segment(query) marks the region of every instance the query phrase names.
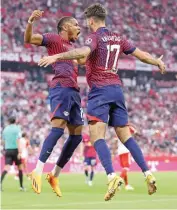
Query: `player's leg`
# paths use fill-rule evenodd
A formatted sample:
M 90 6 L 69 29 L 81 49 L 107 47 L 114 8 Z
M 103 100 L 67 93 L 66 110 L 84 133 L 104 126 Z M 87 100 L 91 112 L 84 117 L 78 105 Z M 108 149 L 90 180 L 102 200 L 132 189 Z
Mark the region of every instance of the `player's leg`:
M 5 164 L 3 172 L 2 170 L 1 179 L 1 191 L 2 189 L 2 183 L 4 179 L 10 168 L 10 167 L 13 163 L 12 155 L 11 151 L 7 150 L 5 152 Z
M 109 101 L 109 95 L 106 94 L 110 92 L 105 88 L 93 88 L 89 94 L 88 97 L 87 118 L 88 116 L 90 135 L 90 139 L 97 153 L 101 163 L 105 170 L 107 174 L 108 178 L 108 189 L 105 198 L 106 201 L 110 200 L 114 195 L 117 189 L 118 189 L 118 185 L 122 185 L 122 179 L 116 175 L 113 168 L 111 154 L 105 140 L 105 133 L 109 115 L 109 108 L 110 110 Z
M 9 170 L 10 166 L 11 165 L 7 164 L 4 166 L 4 169 L 1 174 L 1 192 L 2 190 L 2 184 L 5 177 Z
M 17 166 L 18 170 L 18 175 L 19 179 L 20 189 L 21 191 L 25 191 L 25 188 L 23 186 L 23 165 L 21 161 L 21 158 L 18 153 L 18 150 L 15 150 L 12 155 L 12 159 L 16 166 Z
M 23 158 L 22 161 L 23 166 L 23 170 L 27 177 L 28 179 L 29 175 L 27 164 L 27 158 Z
M 56 165 L 52 171 L 53 175 L 57 177 L 59 176 L 60 172 L 62 169 L 70 159 L 73 154 L 75 150 L 78 146 L 82 140 L 82 134 L 81 136 L 82 129 L 82 125 L 76 125 L 76 126 L 68 124 L 67 126 L 67 128 L 68 126 L 69 136 L 64 145 L 62 149 L 62 151 L 58 160 L 57 161 Z
M 68 125 L 69 135 L 68 139 L 66 141 L 63 146 L 62 151 L 57 162 L 52 171 L 52 172 L 47 175 L 47 179 L 52 188 L 57 195 L 57 196 L 61 197 L 62 195 L 59 185 L 59 182 L 58 177 L 61 171 L 68 161 L 69 161 L 75 150 L 82 140 L 81 132 L 82 130 L 82 125 L 75 126 L 71 125 Z
M 88 166 L 89 162 L 88 158 L 85 158 L 84 161 L 84 172 L 86 179 L 85 178 L 85 183 L 88 184 L 89 178 L 89 164 Z
M 56 118 L 52 119 L 51 124 L 52 128 L 49 134 L 45 140 L 42 147 L 39 158 L 37 165 L 35 170 L 37 174 L 42 175 L 43 170 L 44 166 L 44 164 L 47 160 L 52 152 L 53 149 L 57 142 L 59 138 L 63 135 L 65 127 L 66 127 L 67 121 L 63 119 L 59 119 Z
M 130 185 L 128 183 L 128 173 L 130 165 L 130 153 L 125 153 L 120 155 L 119 156 L 120 160 L 120 164 L 122 168 L 122 170 L 120 176 L 124 179 L 125 187 L 126 190 L 134 190 L 134 188 Z
M 51 120 L 51 127 L 52 127 L 48 135 L 43 144 L 37 164 L 31 175 L 32 181 L 32 187 L 35 192 L 39 194 L 41 191 L 41 178 L 45 162 L 46 162 L 52 152 L 52 151 L 58 140 L 63 135 L 65 127 L 66 127 L 68 119 L 69 119 L 68 114 L 68 109 L 70 109 L 69 105 L 70 95 L 67 88 L 63 88 L 59 86 L 54 87 L 56 88 L 51 88 L 49 93 L 50 97 L 50 104 L 52 113 Z
M 21 161 L 21 157 L 19 157 L 18 150 L 17 150 L 15 151 L 14 152 L 14 153 L 12 157 L 13 158 L 13 162 L 14 162 L 18 169 L 18 175 L 19 179 L 20 189 L 21 191 L 25 191 L 23 184 L 23 166 Z
M 91 186 L 92 186 L 92 184 L 94 176 L 94 171 L 96 163 L 96 159 L 95 158 L 91 158 L 90 172 L 90 175 L 88 185 Z
M 120 140 L 126 147 L 130 152 L 134 159 L 141 169 L 145 175 L 147 180 L 147 183 L 152 183 L 152 187 L 151 184 L 148 184 L 149 194 L 156 192 L 155 179 L 150 172 L 140 148 L 133 137 L 132 136 L 130 130 L 128 125 L 127 127 L 128 121 L 128 116 L 127 109 L 126 109 L 124 96 L 121 87 L 117 86 L 115 90 L 115 101 L 114 106 L 110 114 L 110 118 L 109 125 L 113 126 L 115 129 L 117 135 Z M 148 180 L 151 179 L 150 181 Z
M 101 122 L 91 121 L 89 124 L 90 134 L 90 138 L 91 142 L 95 149 L 97 153 L 101 163 L 105 170 L 108 177 L 108 189 L 105 195 L 105 201 L 107 201 L 111 199 L 115 194 L 119 187 L 123 182 L 122 178 L 118 177 L 115 172 L 113 168 L 111 154 L 109 149 L 105 140 L 106 123 Z
M 17 166 L 18 168 L 19 175 L 18 173 L 19 179 L 20 189 L 21 191 L 25 191 L 25 189 L 23 185 L 23 167 L 21 163 L 16 163 L 20 165 Z
M 125 153 L 120 155 L 119 154 L 120 164 L 122 168 L 121 174 L 120 175 L 123 179 L 126 187 L 127 184 L 128 186 L 127 172 L 127 168 L 125 166 L 125 158 L 124 160 L 125 156 Z
M 81 99 L 78 91 L 74 90 L 72 90 L 71 95 L 72 93 L 72 97 L 70 99 L 70 110 L 68 109 L 69 118 L 68 121 L 67 127 L 69 132 L 69 136 L 64 145 L 62 149 L 62 151 L 58 160 L 52 172 L 54 175 L 54 176 L 58 177 L 61 170 L 66 164 L 70 159 L 75 150 L 82 140 L 82 134 L 81 136 L 82 130 L 82 126 L 84 121 L 83 118 L 83 111 L 81 107 Z
M 154 177 L 150 171 L 148 167 L 142 152 L 139 146 L 136 141 L 132 136 L 130 131 L 129 126 L 125 126 L 123 127 L 115 127 L 115 130 L 117 135 L 120 140 L 126 147 L 130 152 L 135 161 L 141 169 L 144 174 L 145 175 L 148 187 L 148 192 L 150 195 L 156 192 L 156 181 Z
M 69 136 L 65 143 L 64 144 L 63 148 L 58 160 L 51 173 L 47 175 L 47 179 L 57 196 L 61 197 L 61 190 L 60 190 L 57 177 L 58 177 L 62 169 L 70 159 L 73 153 L 79 144 L 82 140 L 82 136 L 81 136 L 83 121 L 82 117 L 81 100 L 79 93 L 77 90 L 71 89 L 69 88 L 69 94 L 67 98 L 65 98 L 65 106 L 66 104 L 65 111 L 67 108 L 67 111 L 62 112 L 68 117 L 67 122 L 68 122 L 67 127 L 69 132 Z M 67 94 L 66 92 L 65 95 Z
M 62 119 L 52 119 L 51 123 L 52 127 L 52 128 L 49 134 L 45 140 L 42 147 L 39 158 L 37 162 L 36 166 L 32 173 L 31 172 L 32 187 L 35 192 L 39 194 L 41 191 L 41 179 L 45 163 L 49 157 L 52 152 L 52 151 L 58 140 L 63 134 L 64 133 L 64 129 L 67 123 L 66 120 Z

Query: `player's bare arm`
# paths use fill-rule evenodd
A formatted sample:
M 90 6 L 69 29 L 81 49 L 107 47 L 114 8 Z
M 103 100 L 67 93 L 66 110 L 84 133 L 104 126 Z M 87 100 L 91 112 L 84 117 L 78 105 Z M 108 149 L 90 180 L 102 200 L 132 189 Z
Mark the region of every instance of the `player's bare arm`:
M 27 43 L 33 44 L 36 45 L 41 45 L 42 41 L 43 38 L 41 34 L 33 34 L 33 23 L 40 18 L 41 18 L 44 12 L 39 10 L 34 10 L 30 17 L 29 17 L 28 21 L 24 35 L 24 42 Z
M 137 58 L 141 61 L 145 63 L 153 65 L 158 66 L 159 70 L 160 70 L 161 74 L 164 74 L 166 70 L 166 68 L 164 62 L 162 60 L 163 56 L 162 54 L 159 58 L 155 58 L 153 57 L 148 53 L 143 51 L 137 48 L 136 49 L 131 55 L 135 56 Z
M 70 51 L 58 54 L 52 56 L 48 56 L 44 57 L 39 61 L 38 65 L 41 66 L 47 67 L 47 66 L 56 62 L 60 60 L 70 60 L 77 59 L 79 62 L 79 60 L 83 62 L 84 64 L 84 60 L 85 62 L 87 56 L 90 54 L 91 50 L 89 47 L 85 46 L 81 48 L 74 49 Z M 77 62 L 80 64 L 82 63 Z

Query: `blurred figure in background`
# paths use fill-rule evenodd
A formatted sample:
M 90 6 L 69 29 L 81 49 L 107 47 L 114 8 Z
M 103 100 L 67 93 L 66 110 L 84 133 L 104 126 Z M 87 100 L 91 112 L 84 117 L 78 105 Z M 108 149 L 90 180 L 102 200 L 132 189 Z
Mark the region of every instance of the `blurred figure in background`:
M 128 171 L 130 170 L 131 160 L 131 156 L 130 152 L 122 143 L 117 137 L 115 137 L 111 145 L 112 154 L 113 158 L 118 154 L 119 158 L 120 165 L 122 168 L 121 174 L 120 175 L 124 181 L 125 185 L 125 190 L 130 191 L 134 190 L 134 189 L 130 184 L 129 186 L 128 177 Z M 135 136 L 137 134 L 137 130 L 136 130 L 135 126 L 131 125 L 129 125 L 130 131 L 133 136 Z
M 20 190 L 25 192 L 25 188 L 23 186 L 23 174 L 21 161 L 19 151 L 19 139 L 21 136 L 21 132 L 20 125 L 19 127 L 16 123 L 16 119 L 14 117 L 10 117 L 12 118 L 9 118 L 9 125 L 6 126 L 3 131 L 2 136 L 2 140 L 4 141 L 5 151 L 5 166 L 3 171 L 1 175 L 1 191 L 2 189 L 2 183 L 4 179 L 6 174 L 8 173 L 10 167 L 14 162 L 16 166 L 17 165 L 19 173 Z
M 19 152 L 21 160 L 22 166 L 23 166 L 23 170 L 27 176 L 28 177 L 29 177 L 29 173 L 28 171 L 27 164 L 29 153 L 32 154 L 32 148 L 30 144 L 30 141 L 26 133 L 23 133 L 21 138 L 19 140 Z
M 86 178 L 86 183 L 90 186 L 92 186 L 93 183 L 92 182 L 94 175 L 94 169 L 96 165 L 96 152 L 90 141 L 90 138 L 88 134 L 83 134 L 83 138 L 84 150 L 83 149 L 84 155 L 83 153 L 84 157 L 84 170 Z
M 122 168 L 121 174 L 119 175 L 123 178 L 125 185 L 125 190 L 129 191 L 130 190 L 134 190 L 134 189 L 130 184 L 129 186 L 128 179 L 128 172 L 130 167 L 131 161 L 131 155 L 128 149 L 122 144 L 120 140 L 117 141 L 118 145 L 118 153 L 119 157 L 120 165 Z

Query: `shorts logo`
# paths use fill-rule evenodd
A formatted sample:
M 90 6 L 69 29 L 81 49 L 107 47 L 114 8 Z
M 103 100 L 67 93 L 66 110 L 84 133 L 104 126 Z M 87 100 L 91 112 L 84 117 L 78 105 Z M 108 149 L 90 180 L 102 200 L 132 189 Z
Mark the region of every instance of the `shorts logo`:
M 69 112 L 65 111 L 63 113 L 65 116 L 69 116 Z
M 92 41 L 91 37 L 90 39 L 89 37 L 85 42 L 86 44 L 90 44 Z

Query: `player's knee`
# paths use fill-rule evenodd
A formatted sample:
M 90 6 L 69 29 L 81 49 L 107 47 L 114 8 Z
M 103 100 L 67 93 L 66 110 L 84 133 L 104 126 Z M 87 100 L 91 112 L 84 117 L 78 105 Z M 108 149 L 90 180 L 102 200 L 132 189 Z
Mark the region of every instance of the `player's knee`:
M 18 167 L 18 170 L 23 170 L 23 165 L 21 163 Z
M 52 119 L 51 123 L 52 127 L 55 127 L 65 129 L 66 125 L 67 125 L 67 121 L 63 119 L 53 118 L 55 119 Z
M 132 135 L 130 131 L 129 126 L 125 125 L 127 126 L 119 127 L 115 127 L 115 130 L 118 137 L 122 143 L 125 143 L 131 136 L 132 138 Z
M 90 136 L 90 140 L 92 144 L 93 145 L 96 141 L 100 139 L 104 139 L 105 138 L 106 124 L 106 123 L 101 122 L 91 121 L 89 124 Z
M 82 125 L 76 125 L 78 126 L 72 125 L 67 125 L 69 132 L 70 135 L 81 135 L 82 133 Z

